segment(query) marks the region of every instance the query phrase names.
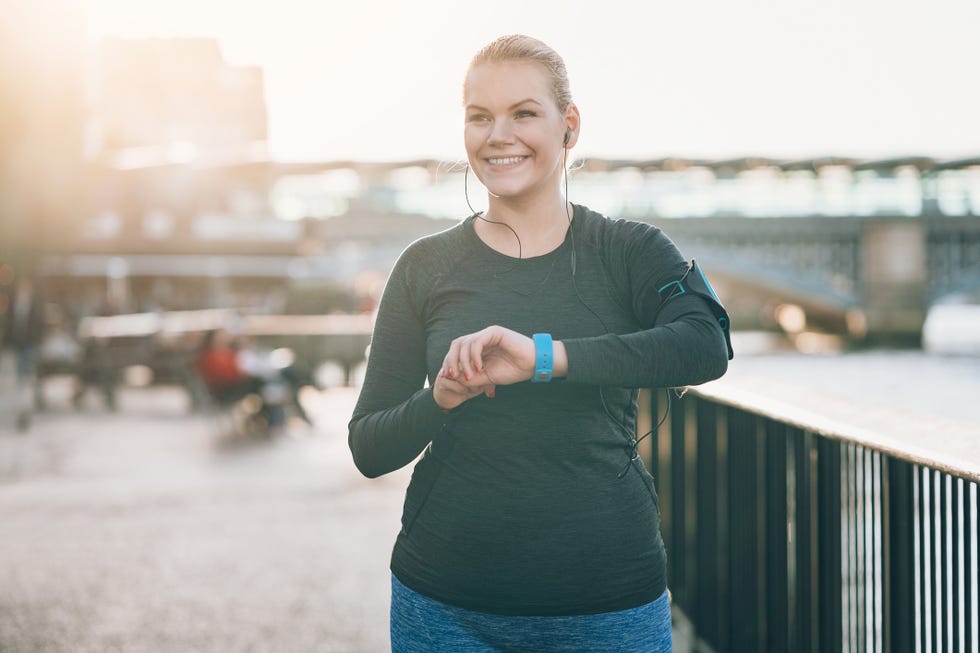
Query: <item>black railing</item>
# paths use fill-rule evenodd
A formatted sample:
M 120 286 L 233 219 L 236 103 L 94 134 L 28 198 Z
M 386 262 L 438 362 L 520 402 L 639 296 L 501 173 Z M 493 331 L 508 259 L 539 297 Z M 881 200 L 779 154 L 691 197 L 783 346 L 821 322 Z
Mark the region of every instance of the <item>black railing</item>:
M 674 604 L 692 625 L 696 642 L 716 651 L 977 651 L 980 638 L 978 595 L 978 465 L 968 462 L 941 462 L 901 450 L 857 430 L 823 425 L 794 413 L 706 388 L 672 399 L 673 406 L 647 456 L 662 496 L 662 529 L 668 553 L 668 574 Z M 663 392 L 650 395 L 651 415 L 663 415 L 667 399 Z M 942 434 L 922 434 L 925 444 Z

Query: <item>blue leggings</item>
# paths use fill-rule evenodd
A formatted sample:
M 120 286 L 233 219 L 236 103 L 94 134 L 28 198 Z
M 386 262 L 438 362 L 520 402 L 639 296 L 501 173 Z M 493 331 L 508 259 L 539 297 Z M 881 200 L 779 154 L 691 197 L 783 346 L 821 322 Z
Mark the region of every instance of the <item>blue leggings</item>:
M 505 652 L 564 653 L 592 653 L 598 651 L 615 651 L 621 653 L 669 653 L 672 649 L 670 608 L 667 591 L 653 602 L 630 609 L 607 613 L 571 616 L 510 616 L 481 613 L 445 604 L 421 595 L 406 587 L 393 576 L 390 620 L 392 653 L 501 653 Z

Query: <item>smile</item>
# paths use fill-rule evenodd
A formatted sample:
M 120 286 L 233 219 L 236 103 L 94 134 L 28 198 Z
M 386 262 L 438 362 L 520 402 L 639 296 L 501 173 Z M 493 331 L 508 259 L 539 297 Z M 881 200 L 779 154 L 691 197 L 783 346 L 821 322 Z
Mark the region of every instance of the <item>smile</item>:
M 512 165 L 520 162 L 527 158 L 527 156 L 511 156 L 513 157 L 499 158 L 487 158 L 488 162 L 492 165 Z

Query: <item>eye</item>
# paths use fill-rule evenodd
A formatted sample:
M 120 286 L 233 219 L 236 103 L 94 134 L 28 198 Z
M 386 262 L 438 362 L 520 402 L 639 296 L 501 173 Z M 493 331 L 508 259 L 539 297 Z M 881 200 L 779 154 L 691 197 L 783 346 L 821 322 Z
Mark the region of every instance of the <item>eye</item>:
M 466 118 L 466 122 L 475 123 L 481 122 L 485 122 L 489 120 L 489 116 L 482 114 L 479 113 L 475 114 L 471 114 Z
M 535 117 L 538 115 L 533 110 L 527 109 L 518 110 L 515 114 L 515 118 L 519 118 Z

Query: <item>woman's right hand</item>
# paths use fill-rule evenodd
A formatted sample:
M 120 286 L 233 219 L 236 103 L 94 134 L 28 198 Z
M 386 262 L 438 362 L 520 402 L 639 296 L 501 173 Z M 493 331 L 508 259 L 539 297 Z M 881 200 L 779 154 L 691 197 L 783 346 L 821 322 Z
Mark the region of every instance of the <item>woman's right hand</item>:
M 453 340 L 447 353 L 433 389 L 436 403 L 445 410 L 449 410 L 480 394 L 494 398 L 496 385 L 508 385 L 528 380 L 532 377 L 535 363 L 535 348 L 531 338 L 509 329 L 497 325 L 493 325 L 476 332 L 460 336 Z

